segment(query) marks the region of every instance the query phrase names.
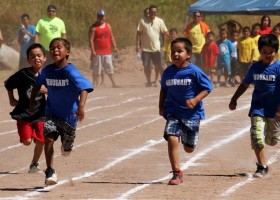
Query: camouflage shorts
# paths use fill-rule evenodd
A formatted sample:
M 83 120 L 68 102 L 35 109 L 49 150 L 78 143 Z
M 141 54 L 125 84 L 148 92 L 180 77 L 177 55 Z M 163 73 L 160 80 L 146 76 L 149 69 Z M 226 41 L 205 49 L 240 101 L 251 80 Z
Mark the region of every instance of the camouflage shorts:
M 56 141 L 60 134 L 61 137 L 62 145 L 64 149 L 64 151 L 71 151 L 73 147 L 74 140 L 76 136 L 75 131 L 76 133 L 76 127 L 73 127 L 66 122 L 58 118 L 51 116 L 46 116 L 46 121 L 44 127 L 44 134 L 45 136 L 53 132 L 54 138 Z

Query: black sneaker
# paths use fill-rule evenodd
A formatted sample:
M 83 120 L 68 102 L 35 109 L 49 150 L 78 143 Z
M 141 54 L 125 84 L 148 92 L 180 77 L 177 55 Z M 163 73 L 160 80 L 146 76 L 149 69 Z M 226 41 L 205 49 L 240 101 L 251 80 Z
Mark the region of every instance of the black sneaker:
M 174 171 L 170 171 L 173 173 L 173 176 L 169 182 L 168 185 L 177 185 L 183 182 L 183 172 L 179 169 L 178 169 Z
M 45 171 L 46 176 L 45 181 L 45 185 L 53 185 L 57 184 L 57 175 L 54 169 L 50 168 L 47 168 Z
M 268 166 L 264 167 L 264 166 L 258 163 L 256 163 L 257 167 L 257 170 L 256 171 L 253 175 L 253 177 L 258 178 L 262 178 L 267 174 L 269 169 Z

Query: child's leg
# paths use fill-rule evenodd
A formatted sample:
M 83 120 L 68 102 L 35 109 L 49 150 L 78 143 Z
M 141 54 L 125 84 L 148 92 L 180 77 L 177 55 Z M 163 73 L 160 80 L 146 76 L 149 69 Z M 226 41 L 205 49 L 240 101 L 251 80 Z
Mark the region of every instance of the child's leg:
M 180 169 L 179 160 L 179 140 L 177 136 L 168 136 L 168 153 L 171 166 L 172 167 L 172 171 L 175 171 L 176 169 Z
M 264 148 L 259 148 L 255 147 L 254 150 L 258 163 L 265 166 L 267 165 L 266 161 L 265 156 Z
M 45 136 L 45 144 L 44 148 L 45 154 L 46 164 L 47 168 L 53 168 L 53 160 L 54 150 L 53 145 L 55 140 L 54 139 L 54 135 L 51 133 L 49 133 L 49 134 Z
M 39 160 L 43 151 L 44 147 L 44 143 L 43 143 L 39 141 L 35 141 L 34 155 L 33 156 L 32 163 L 37 163 Z

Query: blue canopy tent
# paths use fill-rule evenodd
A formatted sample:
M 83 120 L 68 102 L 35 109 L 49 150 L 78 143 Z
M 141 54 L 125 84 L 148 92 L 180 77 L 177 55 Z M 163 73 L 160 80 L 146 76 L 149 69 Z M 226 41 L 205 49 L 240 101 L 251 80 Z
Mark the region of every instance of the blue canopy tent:
M 188 13 L 190 16 L 195 10 L 199 10 L 201 13 L 206 14 L 227 14 L 254 15 L 280 15 L 280 0 L 198 0 L 197 2 L 189 6 Z

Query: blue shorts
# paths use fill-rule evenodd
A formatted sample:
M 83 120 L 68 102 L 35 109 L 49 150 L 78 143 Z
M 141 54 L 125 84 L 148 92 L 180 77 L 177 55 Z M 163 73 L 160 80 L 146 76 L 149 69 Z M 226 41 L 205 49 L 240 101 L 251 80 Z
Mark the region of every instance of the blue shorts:
M 164 133 L 164 137 L 166 141 L 170 135 L 176 136 L 181 140 L 184 145 L 190 148 L 195 148 L 198 143 L 198 137 L 200 122 L 200 120 L 199 120 L 177 119 L 171 116 L 168 116 L 167 119 L 165 128 Z

